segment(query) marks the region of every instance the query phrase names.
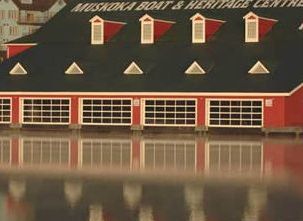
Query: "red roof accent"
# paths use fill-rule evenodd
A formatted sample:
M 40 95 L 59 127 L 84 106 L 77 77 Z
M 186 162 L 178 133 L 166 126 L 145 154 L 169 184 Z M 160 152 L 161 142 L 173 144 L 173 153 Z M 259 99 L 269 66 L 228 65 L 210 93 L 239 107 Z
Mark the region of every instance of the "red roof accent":
M 196 21 L 199 20 L 203 20 L 203 18 L 199 16 L 200 17 L 196 17 L 194 20 Z
M 117 34 L 123 26 L 124 25 L 123 23 L 119 23 L 110 21 L 106 21 L 105 19 L 104 24 L 104 40 L 105 42 L 110 40 L 113 36 Z
M 153 21 L 149 18 L 145 18 L 144 21 Z
M 205 34 L 206 40 L 209 40 L 219 29 L 224 22 L 224 21 L 210 19 L 206 19 L 205 22 L 205 27 L 206 25 Z
M 7 54 L 7 59 L 17 55 L 25 51 L 34 46 L 35 45 L 30 45 L 26 44 L 22 45 L 23 44 L 20 44 L 16 45 L 8 45 Z
M 154 39 L 157 40 L 163 35 L 172 27 L 173 23 L 160 20 L 155 20 L 154 23 Z
M 246 19 L 256 19 L 257 17 L 252 15 L 251 16 Z
M 262 39 L 270 30 L 271 32 L 272 27 L 278 22 L 275 20 L 274 20 L 263 18 L 260 17 L 259 20 L 259 39 Z
M 99 19 L 97 19 L 91 22 L 96 23 L 101 23 L 103 21 Z

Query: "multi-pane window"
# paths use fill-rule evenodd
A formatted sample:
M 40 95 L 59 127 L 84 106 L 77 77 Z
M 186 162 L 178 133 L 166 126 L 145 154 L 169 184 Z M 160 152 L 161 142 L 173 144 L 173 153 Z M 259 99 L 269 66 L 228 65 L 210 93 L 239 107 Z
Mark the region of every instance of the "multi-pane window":
M 89 125 L 131 125 L 131 116 L 132 104 L 131 99 L 82 99 L 82 123 Z
M 219 127 L 262 127 L 262 119 L 263 109 L 261 100 L 209 100 L 208 103 L 208 126 Z
M 196 165 L 196 161 L 195 142 L 189 141 L 154 141 L 145 141 L 144 146 L 144 167 L 148 169 L 175 169 L 190 170 L 194 170 Z
M 69 124 L 70 118 L 70 100 L 68 99 L 32 99 L 26 98 L 24 99 L 23 100 L 23 123 L 26 124 Z
M 194 126 L 196 122 L 196 100 L 176 100 L 170 99 L 168 100 L 145 100 L 144 107 L 144 125 L 151 126 Z
M 0 10 L 0 20 L 4 20 L 5 18 L 6 11 L 4 10 Z
M 92 44 L 103 44 L 103 23 L 101 22 L 93 22 L 92 25 Z
M 81 162 L 83 167 L 105 167 L 126 168 L 130 169 L 131 163 L 131 141 L 122 139 L 121 140 L 117 139 L 112 140 L 110 139 L 91 139 L 89 140 L 83 140 L 82 143 Z
M 192 36 L 193 34 L 192 39 L 193 43 L 201 43 L 205 42 L 205 20 L 194 20 L 192 24 Z
M 11 99 L 0 99 L 0 123 L 10 123 L 11 121 Z
M 153 38 L 153 21 L 142 21 L 141 28 L 141 43 L 145 44 L 152 43 L 153 43 L 154 39 Z
M 256 19 L 249 19 L 247 20 L 246 21 L 246 42 L 257 42 L 258 40 L 258 20 Z
M 31 138 L 27 138 L 22 141 L 22 158 L 23 164 L 28 165 L 32 165 L 36 164 L 43 165 L 68 165 L 69 161 L 69 141 L 64 139 L 59 139 L 53 138 L 47 139 Z
M 1 138 L 0 141 L 0 164 L 9 164 L 11 161 L 11 142 L 10 140 L 5 138 Z
M 18 31 L 18 27 L 16 26 L 10 26 L 9 29 L 9 34 L 12 36 L 17 36 L 19 34 Z
M 210 142 L 208 146 L 207 157 L 207 162 L 206 168 L 213 172 L 230 172 L 234 173 L 239 172 L 260 172 L 262 168 L 262 155 L 263 157 L 262 148 L 262 144 L 257 142 L 247 142 L 249 141 L 241 142 L 230 142 Z

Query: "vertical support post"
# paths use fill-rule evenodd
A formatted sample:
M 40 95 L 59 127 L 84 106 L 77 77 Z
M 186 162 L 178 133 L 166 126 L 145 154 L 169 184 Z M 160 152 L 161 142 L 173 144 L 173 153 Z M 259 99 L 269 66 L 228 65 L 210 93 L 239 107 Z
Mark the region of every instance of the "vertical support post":
M 140 169 L 140 162 L 141 146 L 141 137 L 137 135 L 135 135 L 131 137 L 132 143 L 132 166 L 131 164 L 132 170 L 136 170 Z
M 79 118 L 79 98 L 76 96 L 72 96 L 71 99 L 71 108 L 70 113 L 71 111 L 70 119 L 71 117 L 70 124 L 70 129 L 81 129 L 81 126 Z
M 78 138 L 76 137 L 72 137 L 70 140 L 70 156 L 69 156 L 70 158 L 69 162 L 70 164 L 70 168 L 76 168 L 78 167 L 79 151 L 79 145 Z
M 196 140 L 196 171 L 199 172 L 203 172 L 205 167 L 205 139 L 198 137 Z
M 20 98 L 18 96 L 14 96 L 12 97 L 11 106 L 11 123 L 10 127 L 16 129 L 18 129 L 22 127 L 22 125 L 20 119 Z
M 11 138 L 11 165 L 14 166 L 20 166 L 20 140 L 19 136 L 14 136 L 12 137 Z
M 196 131 L 199 132 L 203 132 L 207 131 L 206 123 L 205 110 L 205 99 L 201 97 L 198 97 L 197 102 L 197 108 L 196 113 L 197 111 L 197 116 Z
M 136 131 L 142 131 L 143 129 L 143 125 L 141 125 L 141 117 L 142 119 L 141 112 L 141 99 L 137 97 L 135 97 L 133 98 L 132 113 L 132 123 L 131 130 Z

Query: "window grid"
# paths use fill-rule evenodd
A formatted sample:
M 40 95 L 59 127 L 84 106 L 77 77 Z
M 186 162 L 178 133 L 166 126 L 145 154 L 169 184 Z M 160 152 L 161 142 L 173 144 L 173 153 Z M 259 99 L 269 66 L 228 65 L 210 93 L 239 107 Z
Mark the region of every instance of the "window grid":
M 193 21 L 193 42 L 196 43 L 201 43 L 205 41 L 204 38 L 204 21 Z
M 102 43 L 103 41 L 103 27 L 102 23 L 98 22 L 99 23 L 93 23 L 92 26 L 93 24 L 93 28 L 92 32 L 93 30 L 92 36 L 93 34 L 93 42 L 98 43 Z
M 10 123 L 11 121 L 11 99 L 0 99 L 0 123 Z
M 194 126 L 196 123 L 196 100 L 145 100 L 144 111 L 144 125 L 151 126 Z
M 142 43 L 153 43 L 153 22 L 151 21 L 147 21 L 149 22 L 143 22 L 142 25 L 142 31 L 141 29 L 142 35 Z
M 25 165 L 36 165 L 34 164 L 43 165 L 69 165 L 69 141 L 62 139 L 41 139 L 33 138 L 31 139 L 26 139 L 22 140 L 22 163 Z
M 211 171 L 224 172 L 260 172 L 262 169 L 262 144 L 253 142 L 251 143 L 247 142 L 243 143 L 225 142 L 220 143 L 209 143 L 209 149 L 208 164 L 207 168 Z
M 82 99 L 82 124 L 91 125 L 131 125 L 132 119 L 132 99 Z
M 23 123 L 26 124 L 69 124 L 70 120 L 70 100 L 68 99 L 29 99 L 25 98 L 27 99 L 23 99 Z
M 172 169 L 191 170 L 195 170 L 196 164 L 196 155 L 195 151 L 196 147 L 194 142 L 176 142 L 172 141 L 168 142 L 164 141 L 146 141 L 144 144 L 144 167 L 148 169 Z
M 10 164 L 11 160 L 11 143 L 9 139 L 1 139 L 0 142 L 0 163 L 3 164 Z
M 100 167 L 121 168 L 130 168 L 131 164 L 131 141 L 127 140 L 83 140 L 81 143 L 82 150 L 81 153 L 81 165 L 87 167 Z
M 249 42 L 254 42 L 258 41 L 258 29 L 257 20 L 250 20 L 246 21 L 246 41 Z
M 263 123 L 263 106 L 261 100 L 209 100 L 208 121 L 208 125 L 216 127 L 246 127 L 257 128 L 262 127 Z

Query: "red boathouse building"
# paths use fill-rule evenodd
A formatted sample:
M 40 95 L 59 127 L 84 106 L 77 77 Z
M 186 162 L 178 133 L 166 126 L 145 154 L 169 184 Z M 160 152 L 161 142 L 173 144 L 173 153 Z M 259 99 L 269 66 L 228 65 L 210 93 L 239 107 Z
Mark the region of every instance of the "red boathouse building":
M 242 8 L 196 9 L 186 6 L 177 8 L 172 2 L 162 8 L 146 9 L 139 6 L 145 2 L 127 2 L 125 10 L 121 7 L 111 11 L 92 0 L 81 1 L 76 0 L 70 3 L 44 27 L 35 34 L 8 43 L 8 59 L 0 65 L 0 123 L 18 127 L 25 125 L 63 125 L 78 129 L 82 126 L 128 126 L 134 129 L 142 129 L 146 127 L 190 127 L 202 130 L 213 127 L 218 128 L 274 128 L 303 127 L 303 75 L 302 60 L 303 56 L 302 7 L 259 8 L 252 4 Z

